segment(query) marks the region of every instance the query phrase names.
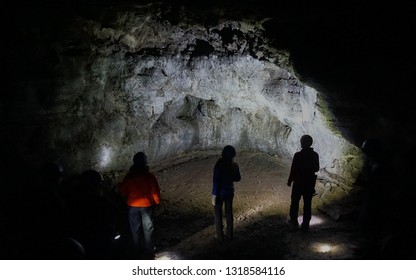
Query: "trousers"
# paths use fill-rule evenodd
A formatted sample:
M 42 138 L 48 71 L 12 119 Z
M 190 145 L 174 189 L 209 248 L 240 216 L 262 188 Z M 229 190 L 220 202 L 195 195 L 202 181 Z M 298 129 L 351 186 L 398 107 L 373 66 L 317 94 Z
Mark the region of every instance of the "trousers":
M 313 193 L 309 189 L 305 189 L 299 186 L 294 185 L 292 189 L 291 197 L 290 212 L 290 219 L 293 221 L 297 221 L 298 219 L 299 206 L 301 198 L 303 198 L 303 217 L 302 226 L 305 227 L 309 227 L 309 225 L 311 218 L 311 209 Z
M 224 240 L 223 223 L 223 208 L 224 208 L 226 224 L 226 234 L 225 234 L 227 238 L 232 238 L 233 236 L 233 195 L 225 196 L 226 197 L 218 195 L 216 198 L 214 210 L 215 214 L 216 237 L 220 240 Z
M 133 243 L 133 247 L 136 253 L 142 253 L 150 255 L 154 255 L 154 246 L 152 238 L 153 233 L 154 229 L 153 216 L 153 207 L 129 207 L 129 221 Z

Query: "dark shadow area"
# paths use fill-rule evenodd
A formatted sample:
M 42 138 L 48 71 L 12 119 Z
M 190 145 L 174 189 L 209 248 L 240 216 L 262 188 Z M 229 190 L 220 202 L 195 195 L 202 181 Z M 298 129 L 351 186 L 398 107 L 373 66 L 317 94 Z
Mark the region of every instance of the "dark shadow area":
M 184 240 L 209 226 L 213 225 L 213 216 L 198 209 L 194 209 L 193 211 L 189 211 L 189 209 L 180 209 L 178 205 L 167 204 L 159 207 L 161 208 L 156 210 L 155 225 L 155 238 L 156 242 L 155 246 L 158 251 L 164 250 L 175 246 Z
M 359 227 L 358 228 L 363 235 L 363 246 L 364 258 L 373 259 L 416 259 L 416 247 L 413 241 L 413 231 L 412 226 L 416 221 L 413 211 L 413 200 L 416 194 L 412 177 L 410 172 L 414 167 L 414 163 L 408 161 L 406 157 L 402 158 L 402 164 L 395 164 L 396 156 L 390 148 L 385 146 L 385 142 L 381 139 L 375 138 L 370 138 L 363 142 L 362 149 L 366 157 L 365 165 L 361 173 L 357 179 L 357 189 L 360 190 L 361 210 L 357 219 Z M 410 152 L 407 156 L 411 156 Z
M 207 243 L 207 247 L 200 252 L 194 253 L 191 257 L 192 259 L 213 260 L 228 260 L 232 259 L 237 260 L 246 260 L 250 259 L 261 260 L 274 260 L 284 259 L 288 254 L 290 245 L 285 242 L 285 237 L 288 233 L 288 226 L 285 218 L 277 216 L 271 216 L 263 219 L 250 222 L 247 226 L 236 231 L 234 239 L 230 241 L 219 242 L 215 240 Z M 183 252 L 183 253 L 186 258 L 187 252 Z
M 412 15 L 414 11 L 409 1 L 402 2 L 350 1 L 339 2 L 327 1 L 319 1 L 311 3 L 304 1 L 295 1 L 286 15 L 276 15 L 264 23 L 265 33 L 275 48 L 289 50 L 291 62 L 303 81 L 321 91 L 337 121 L 335 125 L 339 128 L 346 138 L 358 146 L 372 133 L 382 134 L 394 141 L 395 133 L 387 131 L 386 126 L 390 126 L 396 133 L 409 127 L 414 119 L 410 113 L 415 104 L 415 99 L 408 89 L 412 87 L 413 65 L 416 60 L 414 52 L 415 43 L 411 38 L 416 30 L 415 19 Z
M 59 181 L 49 185 L 35 169 L 24 174 L 13 172 L 8 174 L 8 180 L 4 180 L 9 189 L 2 192 L 0 205 L 2 213 L 1 242 L 0 259 L 19 260 L 88 259 L 112 259 L 119 247 L 123 245 L 115 239 L 118 234 L 125 231 L 124 206 L 109 193 L 102 195 L 86 194 L 84 189 L 80 189 L 80 174 L 64 178 L 60 175 Z

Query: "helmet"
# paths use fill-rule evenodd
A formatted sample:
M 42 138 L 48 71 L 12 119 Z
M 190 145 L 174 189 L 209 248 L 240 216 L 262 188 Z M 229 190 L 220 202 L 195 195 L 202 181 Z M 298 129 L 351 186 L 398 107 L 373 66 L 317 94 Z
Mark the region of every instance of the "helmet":
M 236 151 L 234 147 L 230 145 L 228 145 L 224 147 L 222 153 L 222 157 L 224 158 L 231 159 L 235 157 L 236 155 Z
M 303 148 L 307 148 L 311 147 L 313 142 L 313 138 L 309 135 L 303 135 L 300 139 L 301 147 Z

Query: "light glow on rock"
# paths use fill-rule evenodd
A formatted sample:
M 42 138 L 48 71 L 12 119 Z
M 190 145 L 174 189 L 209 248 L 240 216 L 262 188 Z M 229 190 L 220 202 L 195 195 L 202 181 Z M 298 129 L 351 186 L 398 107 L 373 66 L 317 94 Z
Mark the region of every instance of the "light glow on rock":
M 112 148 L 108 146 L 103 146 L 101 152 L 100 163 L 100 167 L 102 168 L 106 168 L 110 162 L 112 153 Z
M 139 149 L 147 152 L 150 159 L 156 161 L 182 153 L 197 150 L 217 150 L 228 144 L 235 146 L 239 150 L 252 150 L 277 155 L 289 161 L 300 148 L 299 138 L 304 134 L 310 134 L 314 139 L 313 148 L 319 153 L 321 169 L 341 176 L 348 172 L 345 156 L 351 149 L 351 144 L 332 128 L 328 127 L 323 105 L 318 103 L 320 92 L 303 82 L 294 70 L 288 58 L 290 54 L 267 45 L 267 38 L 263 37 L 261 30 L 247 22 L 227 21 L 214 26 L 208 30 L 197 25 L 179 26 L 160 21 L 150 13 L 144 11 L 127 20 L 115 21 L 116 38 L 115 33 L 93 27 L 92 36 L 97 36 L 92 48 L 98 52 L 89 58 L 90 63 L 85 63 L 85 59 L 71 61 L 63 59 L 59 69 L 77 69 L 72 76 L 62 75 L 56 104 L 73 110 L 63 110 L 59 107 L 55 108 L 57 112 L 71 112 L 70 117 L 62 113 L 61 120 L 72 119 L 65 128 L 65 135 L 94 135 L 85 138 L 84 150 L 79 152 L 80 157 L 72 159 L 75 166 L 89 165 L 90 151 L 97 151 L 101 167 L 125 167 L 130 157 Z M 235 41 L 225 45 L 220 34 L 223 29 L 236 31 Z M 210 53 L 198 52 L 197 41 L 204 42 L 211 47 Z M 69 139 L 63 139 L 57 131 L 50 139 L 55 143 L 65 143 Z M 112 148 L 99 146 L 102 142 L 111 143 Z M 80 126 L 70 125 L 84 122 L 89 125 Z M 126 13 L 118 15 L 122 18 L 130 14 Z

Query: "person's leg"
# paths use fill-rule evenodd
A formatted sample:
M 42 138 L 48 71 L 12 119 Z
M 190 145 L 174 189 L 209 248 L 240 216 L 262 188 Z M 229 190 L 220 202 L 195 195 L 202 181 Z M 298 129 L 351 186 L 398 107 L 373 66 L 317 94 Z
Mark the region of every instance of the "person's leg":
M 303 219 L 301 227 L 302 230 L 307 231 L 309 230 L 309 226 L 311 218 L 311 213 L 312 197 L 313 195 L 309 193 L 303 195 L 303 201 L 304 205 L 303 210 Z
M 292 190 L 291 196 L 290 213 L 289 212 L 290 218 L 290 223 L 296 227 L 298 227 L 298 219 L 299 203 L 301 198 L 301 194 L 294 186 Z
M 224 236 L 223 232 L 222 209 L 224 201 L 220 196 L 217 196 L 216 198 L 216 202 L 214 207 L 215 221 L 216 232 L 216 236 L 218 240 L 222 241 Z
M 153 207 L 144 207 L 140 209 L 142 210 L 141 211 L 143 230 L 144 242 L 144 246 L 146 257 L 153 258 L 154 258 L 154 252 L 153 233 L 154 229 L 153 216 Z
M 140 248 L 140 239 L 141 231 L 142 219 L 141 215 L 140 208 L 136 207 L 129 207 L 129 221 L 133 246 L 134 253 L 136 254 L 139 252 Z
M 233 237 L 233 196 L 232 196 L 225 199 L 225 206 L 226 224 L 227 224 L 226 231 L 226 237 L 230 239 L 234 238 Z

